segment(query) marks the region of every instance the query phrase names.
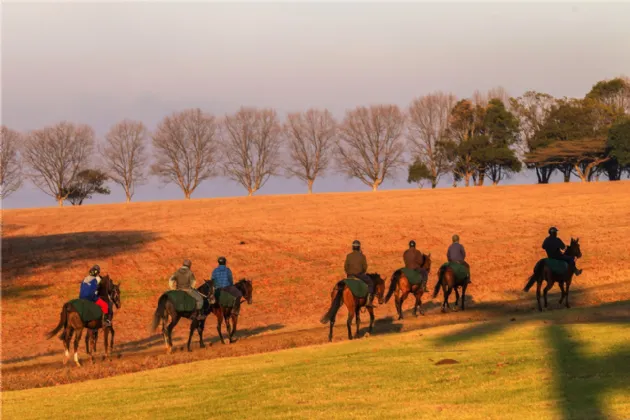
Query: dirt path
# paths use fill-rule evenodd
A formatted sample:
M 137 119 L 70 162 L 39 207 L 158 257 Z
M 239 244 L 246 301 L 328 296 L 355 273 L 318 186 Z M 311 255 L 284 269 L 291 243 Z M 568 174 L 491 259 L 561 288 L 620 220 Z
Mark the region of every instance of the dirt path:
M 239 342 L 223 346 L 218 340 L 215 330 L 208 325 L 206 329 L 206 349 L 200 349 L 198 341 L 194 343 L 192 352 L 186 352 L 184 339 L 180 337 L 175 340 L 175 353 L 166 356 L 162 336 L 157 334 L 141 340 L 116 344 L 113 361 L 102 360 L 103 344 L 100 336 L 97 360 L 93 365 L 86 357 L 82 340 L 80 351 L 84 367 L 78 368 L 70 361 L 67 367 L 62 364 L 63 353 L 60 346 L 59 352 L 53 354 L 47 353 L 22 359 L 4 361 L 2 368 L 2 386 L 5 391 L 57 385 L 107 377 L 194 361 L 239 356 L 326 343 L 328 327 L 323 325 L 306 329 L 290 329 L 277 325 L 238 332 Z M 531 310 L 531 304 L 516 306 L 507 302 L 480 304 L 470 310 L 441 314 L 437 306 L 427 310 L 426 315 L 414 318 L 408 310 L 403 321 L 396 321 L 390 317 L 377 319 L 373 335 L 392 334 L 450 324 L 485 321 L 489 324 L 500 324 L 549 319 L 552 315 L 555 322 L 609 322 L 626 321 L 630 316 L 630 305 L 627 301 L 594 307 L 565 310 L 552 305 L 552 310 L 541 314 Z M 334 333 L 334 342 L 347 340 L 345 317 L 340 313 Z M 362 335 L 367 329 L 367 322 L 362 322 Z

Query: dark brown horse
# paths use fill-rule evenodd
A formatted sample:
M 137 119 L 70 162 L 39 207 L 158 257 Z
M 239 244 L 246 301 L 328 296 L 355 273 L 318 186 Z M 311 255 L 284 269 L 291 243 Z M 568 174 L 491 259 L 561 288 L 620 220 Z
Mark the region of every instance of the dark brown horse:
M 540 299 L 542 282 L 546 281 L 547 285 L 544 289 L 544 305 L 545 309 L 548 307 L 547 296 L 548 291 L 553 287 L 554 283 L 558 283 L 561 290 L 561 297 L 559 301 L 560 305 L 564 299 L 566 308 L 570 308 L 569 301 L 569 290 L 574 273 L 569 266 L 566 274 L 562 275 L 554 274 L 545 262 L 545 259 L 540 259 L 535 266 L 533 274 L 529 278 L 524 290 L 526 293 L 532 287 L 534 283 L 537 283 L 537 289 L 536 293 L 538 309 L 542 311 Z M 563 255 L 578 258 L 582 258 L 579 242 L 579 238 L 575 239 L 571 238 L 571 242 L 565 251 Z
M 191 345 L 192 337 L 195 330 L 198 332 L 201 348 L 205 347 L 203 340 L 203 332 L 205 324 L 205 320 L 198 320 L 198 310 L 182 312 L 178 312 L 174 304 L 169 298 L 168 294 L 164 292 L 159 299 L 157 308 L 154 314 L 151 332 L 155 331 L 161 320 L 162 324 L 162 331 L 165 343 L 167 354 L 172 353 L 172 332 L 174 328 L 183 317 L 191 320 L 189 335 L 187 343 L 187 350 L 192 352 Z M 200 287 L 196 289 L 204 298 L 203 314 L 207 316 L 210 312 L 211 305 L 214 303 L 214 285 L 212 281 L 206 280 Z M 170 317 L 170 324 L 168 321 Z
M 331 294 L 332 302 L 330 308 L 320 321 L 323 324 L 330 322 L 329 341 L 332 341 L 333 329 L 335 322 L 337 313 L 343 302 L 348 310 L 347 326 L 348 330 L 348 339 L 353 340 L 351 325 L 354 316 L 356 319 L 356 333 L 355 338 L 358 338 L 360 326 L 360 310 L 367 302 L 367 298 L 361 298 L 355 297 L 350 289 L 346 285 L 343 280 L 336 284 Z M 378 299 L 379 304 L 384 304 L 385 282 L 378 273 L 366 274 L 375 282 L 375 294 Z M 368 335 L 372 333 L 375 318 L 373 308 L 367 306 L 366 308 L 370 315 L 370 322 Z
M 460 297 L 458 290 L 459 286 L 462 288 L 461 305 L 461 309 L 465 311 L 465 296 L 469 278 L 470 278 L 470 273 L 469 271 L 468 276 L 462 279 L 458 279 L 455 273 L 451 267 L 447 266 L 446 267 L 442 266 L 438 272 L 438 280 L 434 289 L 433 298 L 436 298 L 439 292 L 440 286 L 443 288 L 444 299 L 442 306 L 442 313 L 446 312 L 447 309 L 451 309 L 448 300 L 452 291 L 454 291 L 456 296 L 455 308 L 457 308 Z
M 69 356 L 70 341 L 75 332 L 74 347 L 74 360 L 77 366 L 81 366 L 78 355 L 78 349 L 80 340 L 84 329 L 87 328 L 90 332 L 86 335 L 92 339 L 86 342 L 86 349 L 93 363 L 94 360 L 93 353 L 96 347 L 97 331 L 102 328 L 104 329 L 105 352 L 107 357 L 111 360 L 111 352 L 113 351 L 114 335 L 113 325 L 104 327 L 102 319 L 95 320 L 87 322 L 83 322 L 79 314 L 70 302 L 66 302 L 63 306 L 61 311 L 59 323 L 56 328 L 47 334 L 47 339 L 51 338 L 63 328 L 64 330 L 60 336 L 63 342 L 65 353 L 64 364 L 67 364 Z M 113 302 L 117 308 L 121 308 L 121 301 L 120 284 L 116 285 L 111 279 L 109 275 L 104 275 L 101 280 L 98 287 L 98 295 L 107 302 Z M 93 343 L 92 352 L 90 351 L 89 341 Z M 111 332 L 111 341 L 108 339 Z
M 238 314 L 233 313 L 232 307 L 222 307 L 217 299 L 211 309 L 212 313 L 217 317 L 217 331 L 222 344 L 225 344 L 224 338 L 222 334 L 221 327 L 223 320 L 225 320 L 226 327 L 228 334 L 229 342 L 233 343 L 237 341 L 234 337 L 237 328 Z M 240 291 L 243 296 L 243 298 L 247 303 L 251 305 L 253 300 L 253 284 L 252 280 L 242 279 L 233 285 Z
M 402 270 L 398 270 L 393 273 L 390 284 L 389 290 L 385 299 L 386 304 L 395 292 L 395 304 L 399 319 L 403 319 L 403 313 L 402 306 L 407 297 L 411 294 L 415 297 L 415 301 L 413 311 L 413 315 L 417 317 L 418 311 L 423 315 L 425 314 L 421 308 L 421 297 L 423 296 L 424 290 L 421 284 L 412 285 L 404 274 Z M 422 254 L 423 260 L 421 267 L 421 275 L 426 276 L 430 273 L 431 267 L 431 259 L 430 254 Z

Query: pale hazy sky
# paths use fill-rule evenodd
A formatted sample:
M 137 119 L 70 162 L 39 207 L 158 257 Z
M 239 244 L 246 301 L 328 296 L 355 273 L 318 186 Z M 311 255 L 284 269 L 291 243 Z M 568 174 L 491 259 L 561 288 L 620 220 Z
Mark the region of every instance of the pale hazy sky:
M 440 89 L 466 98 L 476 89 L 485 90 L 501 84 L 514 96 L 533 89 L 559 96 L 583 96 L 596 81 L 630 73 L 630 3 L 510 3 L 288 3 L 170 3 L 4 3 L 2 7 L 2 123 L 18 130 L 35 129 L 64 119 L 92 125 L 100 138 L 113 123 L 124 118 L 140 119 L 152 129 L 163 116 L 193 106 L 220 115 L 234 111 L 241 105 L 275 107 L 283 119 L 286 112 L 325 106 L 341 119 L 345 110 L 360 105 L 391 103 L 406 107 L 414 97 Z M 4 202 L 5 207 L 55 206 L 55 201 L 28 184 Z M 192 197 L 244 195 L 244 188 L 220 178 L 205 182 Z M 176 185 L 161 188 L 155 180 L 137 190 L 136 201 L 182 197 Z M 315 191 L 368 190 L 361 184 L 333 174 L 315 183 Z M 298 181 L 280 178 L 271 180 L 258 194 L 295 193 L 306 190 Z M 387 182 L 383 188 L 416 188 L 407 184 L 405 171 L 401 171 L 396 182 Z M 96 203 L 123 200 L 122 190 L 112 185 L 113 195 L 90 201 Z M 508 182 L 535 182 L 531 174 Z

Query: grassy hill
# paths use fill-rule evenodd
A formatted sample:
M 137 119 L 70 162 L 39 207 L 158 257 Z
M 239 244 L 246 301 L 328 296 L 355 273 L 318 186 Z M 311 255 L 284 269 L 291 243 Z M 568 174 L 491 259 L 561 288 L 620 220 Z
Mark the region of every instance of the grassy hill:
M 78 384 L 3 393 L 3 419 L 67 418 L 80 410 L 82 417 L 95 418 L 107 413 L 117 419 L 260 418 L 358 419 L 363 418 L 438 419 L 444 418 L 486 419 L 624 419 L 630 408 L 628 381 L 630 374 L 630 348 L 628 324 L 620 319 L 593 323 L 596 310 L 578 308 L 575 313 L 592 323 L 564 323 L 561 310 L 522 322 L 493 322 L 441 327 L 356 341 L 307 347 L 238 358 L 203 361 Z
M 571 235 L 579 236 L 584 256 L 578 263 L 585 273 L 574 282 L 571 299 L 574 308 L 603 305 L 630 297 L 630 182 L 493 187 L 298 196 L 270 196 L 56 208 L 2 211 L 2 369 L 4 390 L 66 383 L 217 357 L 228 357 L 324 343 L 327 329 L 317 322 L 329 303 L 331 287 L 343 274 L 343 261 L 353 239 L 361 239 L 371 270 L 388 278 L 400 265 L 409 239 L 416 239 L 420 250 L 432 253 L 434 265 L 429 284 L 434 285 L 437 268 L 444 260 L 452 233 L 458 233 L 468 252 L 474 282 L 469 289 L 470 301 L 464 313 L 439 314 L 438 301 L 428 302 L 426 317 L 393 321 L 394 302 L 377 308 L 376 334 L 421 329 L 437 325 L 475 321 L 501 319 L 533 313 L 535 295 L 520 292 L 537 259 L 544 255 L 540 247 L 549 226 L 555 224 L 566 242 Z M 198 279 L 209 277 L 219 255 L 225 255 L 237 278 L 254 278 L 254 305 L 244 305 L 239 322 L 241 341 L 232 346 L 214 345 L 210 350 L 164 356 L 161 338 L 147 331 L 158 297 L 167 287 L 167 279 L 185 258 L 191 258 Z M 44 340 L 44 334 L 56 325 L 62 303 L 78 294 L 79 282 L 94 262 L 122 284 L 122 308 L 116 315 L 118 360 L 78 369 L 61 369 L 62 349 L 59 340 Z M 175 331 L 178 344 L 187 333 L 188 322 L 183 320 Z M 217 340 L 213 317 L 205 332 L 209 341 Z M 552 309 L 558 308 L 555 288 L 551 300 Z M 335 340 L 346 339 L 341 329 L 335 333 Z

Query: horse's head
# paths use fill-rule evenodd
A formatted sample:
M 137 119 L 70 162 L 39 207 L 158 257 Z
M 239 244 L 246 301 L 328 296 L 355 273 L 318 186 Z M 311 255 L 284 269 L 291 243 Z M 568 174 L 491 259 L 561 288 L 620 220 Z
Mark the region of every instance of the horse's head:
M 212 280 L 204 280 L 204 282 L 201 286 L 197 288 L 198 292 L 205 296 L 211 306 L 213 304 L 216 302 L 214 281 Z
M 582 255 L 579 243 L 579 238 L 573 239 L 572 237 L 571 240 L 570 244 L 565 252 L 565 255 L 574 257 L 579 258 L 583 257 L 582 256 Z
M 423 254 L 424 260 L 421 268 L 425 269 L 428 273 L 430 272 L 431 268 L 431 262 L 432 264 L 431 257 L 431 253 L 427 253 L 429 254 Z
M 118 310 L 121 306 L 121 300 L 120 283 L 116 285 L 107 273 L 102 278 L 100 285 L 103 289 L 104 295 L 108 297 L 115 305 Z
M 375 294 L 378 299 L 379 304 L 384 304 L 385 286 L 385 280 L 377 273 L 373 273 L 371 274 L 366 274 L 374 281 L 375 289 Z
M 242 279 L 237 283 L 234 285 L 240 290 L 248 304 L 252 304 L 253 298 L 253 284 L 252 280 L 246 279 Z

